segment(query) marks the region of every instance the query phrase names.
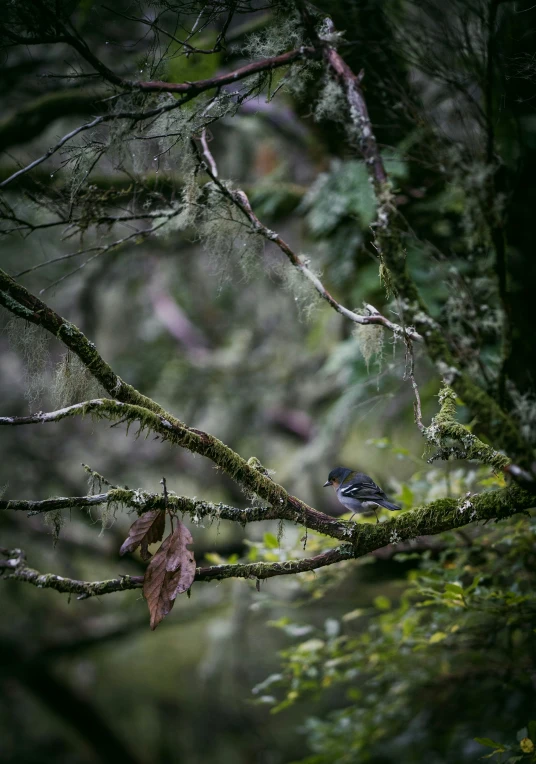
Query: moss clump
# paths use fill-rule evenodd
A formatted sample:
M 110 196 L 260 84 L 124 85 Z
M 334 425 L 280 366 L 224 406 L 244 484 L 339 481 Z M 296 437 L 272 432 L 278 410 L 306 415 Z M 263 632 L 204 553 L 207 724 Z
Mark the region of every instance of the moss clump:
M 500 471 L 512 461 L 506 456 L 484 443 L 465 427 L 456 421 L 456 392 L 446 383 L 439 392 L 440 411 L 433 419 L 429 427 L 425 428 L 423 433 L 429 444 L 437 448 L 437 452 L 427 461 L 453 458 L 474 460 L 489 465 L 496 471 Z
M 298 15 L 278 14 L 270 25 L 260 31 L 248 35 L 242 50 L 249 58 L 254 59 L 270 58 L 286 51 L 300 47 L 303 43 L 303 28 Z
M 326 74 L 324 78 L 323 86 L 320 92 L 314 111 L 314 117 L 316 121 L 328 120 L 343 121 L 346 115 L 346 101 L 343 89 L 335 79 Z

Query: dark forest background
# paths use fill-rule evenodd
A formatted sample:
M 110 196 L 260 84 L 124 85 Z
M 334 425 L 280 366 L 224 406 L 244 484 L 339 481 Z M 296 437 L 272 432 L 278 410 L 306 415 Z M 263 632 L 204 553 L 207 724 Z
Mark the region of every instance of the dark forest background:
M 14 581 L 0 581 L 0 751 L 5 764 L 90 764 L 94 762 L 220 764 L 354 763 L 463 764 L 495 751 L 495 761 L 533 761 L 536 734 L 536 521 L 532 512 L 427 538 L 419 545 L 394 546 L 320 571 L 256 581 L 197 582 L 154 633 L 139 589 L 85 600 Z M 83 330 L 118 374 L 194 427 L 210 432 L 247 458 L 254 455 L 289 492 L 330 515 L 342 514 L 332 492 L 322 488 L 330 469 L 341 464 L 369 473 L 406 511 L 434 500 L 503 488 L 506 478 L 488 466 L 458 459 L 429 463 L 414 414 L 406 344 L 387 330 L 348 323 L 295 274 L 274 245 L 238 235 L 226 219 L 136 236 L 146 225 L 141 216 L 168 209 L 192 182 L 201 186 L 209 180 L 187 165 L 184 144 L 169 135 L 186 128 L 197 106 L 189 104 L 180 123 L 112 133 L 85 134 L 6 187 L 0 206 L 3 229 L 0 266 Z M 464 372 L 507 410 L 528 448 L 515 459 L 529 470 L 536 434 L 534 311 L 536 175 L 536 9 L 531 3 L 478 0 L 355 0 L 320 3 L 315 10 L 332 17 L 342 57 L 361 80 L 374 131 L 394 188 L 392 203 L 404 221 L 402 246 L 414 281 Z M 39 2 L 7 3 L 2 21 L 0 182 L 105 108 L 114 91 L 73 48 L 63 42 L 26 44 L 17 37 L 40 34 L 49 15 L 69 20 L 95 56 L 119 76 L 182 82 L 201 80 L 294 48 L 304 38 L 296 8 L 279 3 Z M 359 312 L 366 302 L 398 324 L 405 308 L 380 279 L 372 228 L 378 210 L 364 160 L 349 137 L 341 92 L 316 61 L 300 69 L 280 70 L 239 108 L 210 125 L 210 147 L 221 176 L 247 192 L 256 215 L 305 256 L 340 303 Z M 117 485 L 160 493 L 162 476 L 177 494 L 243 507 L 249 502 L 237 485 L 205 459 L 136 432 L 84 417 L 36 427 L 0 428 L 0 479 L 7 500 L 88 494 L 86 465 Z M 30 515 L 0 511 L 1 547 L 24 549 L 32 568 L 76 579 L 93 580 L 144 573 L 139 556 L 118 557 L 133 516 L 113 509 Z M 21 416 L 102 395 L 102 390 L 53 339 L 2 310 L 0 416 Z M 190 519 L 197 565 L 291 559 L 302 553 L 304 528 L 275 521 L 247 524 Z M 443 372 L 415 342 L 415 373 L 426 423 L 436 413 Z M 482 421 L 458 398 L 460 421 L 477 432 Z M 328 549 L 334 540 L 310 533 L 307 555 Z M 202 50 L 226 42 L 208 56 L 176 42 L 197 24 L 191 43 Z M 135 221 L 95 223 L 95 219 L 134 211 Z

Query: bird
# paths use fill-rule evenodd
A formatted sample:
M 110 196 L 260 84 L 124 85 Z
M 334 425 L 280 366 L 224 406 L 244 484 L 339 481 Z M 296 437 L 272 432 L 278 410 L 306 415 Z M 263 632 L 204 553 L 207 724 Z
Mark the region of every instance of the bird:
M 342 467 L 332 469 L 323 487 L 332 486 L 335 490 L 339 502 L 349 510 L 353 512 L 351 520 L 355 514 L 375 512 L 376 521 L 379 522 L 376 511 L 377 505 L 393 511 L 402 509 L 388 499 L 385 493 L 368 475 Z

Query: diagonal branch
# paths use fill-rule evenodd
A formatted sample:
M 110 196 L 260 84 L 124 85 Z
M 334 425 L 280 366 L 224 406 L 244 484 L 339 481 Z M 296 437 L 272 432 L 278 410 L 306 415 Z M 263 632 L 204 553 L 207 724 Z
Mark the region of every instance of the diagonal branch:
M 91 121 L 80 126 L 74 129 L 62 137 L 55 145 L 50 148 L 41 156 L 17 171 L 0 183 L 0 188 L 4 188 L 18 178 L 44 162 L 51 156 L 57 152 L 60 148 L 77 135 L 87 130 L 92 129 L 106 120 L 105 116 L 99 116 Z
M 126 110 L 100 115 L 91 121 L 76 128 L 65 135 L 42 155 L 29 164 L 21 168 L 0 183 L 0 188 L 4 188 L 16 180 L 44 162 L 54 154 L 68 142 L 82 132 L 95 128 L 99 125 L 118 120 L 130 120 L 133 124 L 154 118 L 179 108 L 205 91 L 217 86 L 212 84 L 220 79 L 216 77 L 209 80 L 204 80 L 197 82 L 184 83 L 185 89 L 180 91 L 181 85 L 172 88 L 172 92 L 184 92 L 182 99 L 143 111 Z M 230 77 L 231 82 L 236 82 L 246 77 L 247 73 L 242 73 L 237 71 L 228 75 L 222 75 L 222 77 Z M 259 66 L 259 71 L 270 71 L 278 66 L 283 66 L 285 62 L 274 65 L 270 64 L 270 59 L 258 63 L 267 63 L 266 67 Z M 157 91 L 165 92 L 165 88 L 156 87 Z M 240 103 L 246 96 L 241 96 L 236 100 Z M 153 92 L 149 86 L 146 91 Z M 158 86 L 166 83 L 157 83 Z M 238 72 L 238 76 L 234 76 Z
M 101 124 L 121 119 L 130 120 L 135 123 L 156 117 L 162 114 L 167 113 L 181 107 L 184 104 L 195 97 L 196 93 L 187 94 L 181 99 L 172 103 L 168 103 L 158 107 L 144 111 L 124 111 L 114 112 L 99 116 L 91 121 L 80 126 L 74 129 L 65 135 L 55 144 L 51 147 L 41 156 L 29 164 L 21 168 L 0 183 L 0 188 L 4 188 L 10 184 L 15 180 L 41 164 L 53 155 L 69 141 L 77 135 L 81 133 L 94 128 Z
M 73 115 L 90 115 L 94 113 L 99 99 L 96 93 L 87 89 L 79 90 L 64 89 L 42 95 L 24 106 L 14 113 L 0 120 L 0 151 L 5 151 L 12 146 L 27 142 L 39 135 L 53 122 L 61 118 Z
M 193 145 L 199 159 L 202 159 L 206 172 L 224 196 L 236 206 L 248 221 L 255 232 L 267 240 L 275 244 L 286 256 L 292 265 L 306 278 L 311 282 L 318 293 L 325 301 L 339 313 L 355 323 L 364 325 L 379 324 L 401 336 L 405 334 L 412 340 L 420 341 L 423 337 L 410 328 L 404 328 L 390 321 L 372 306 L 367 306 L 369 315 L 359 315 L 338 303 L 328 291 L 314 272 L 310 270 L 305 260 L 292 250 L 290 246 L 274 231 L 266 227 L 258 218 L 253 211 L 247 195 L 241 190 L 232 190 L 219 179 L 215 161 L 211 153 L 203 130 L 201 137 L 202 153 L 200 153 L 195 142 Z
M 248 64 L 233 71 L 202 80 L 180 83 L 171 83 L 163 81 L 131 82 L 125 86 L 144 92 L 163 92 L 189 94 L 192 98 L 202 92 L 227 85 L 232 85 L 238 81 L 258 73 L 268 72 L 291 64 L 298 60 L 320 58 L 319 53 L 312 47 L 303 47 L 271 58 L 267 58 Z
M 107 399 L 95 399 L 46 413 L 41 412 L 27 417 L 0 417 L 0 426 L 16 426 L 57 422 L 69 417 L 90 415 L 103 420 L 121 420 L 129 423 L 140 422 L 139 434 L 144 429 L 158 434 L 162 439 L 209 458 L 245 489 L 258 495 L 272 505 L 277 513 L 275 517 L 286 519 L 343 540 L 349 537 L 349 528 L 337 520 L 310 507 L 299 499 L 288 494 L 284 488 L 276 483 L 259 468 L 253 458 L 248 462 L 212 435 L 184 425 L 166 412 L 162 414 L 140 406 Z M 116 500 L 121 501 L 121 495 L 116 493 Z
M 76 326 L 67 321 L 0 269 L 0 303 L 13 314 L 45 329 L 62 341 L 64 345 L 76 354 L 94 377 L 115 400 L 101 399 L 78 404 L 47 414 L 40 413 L 29 417 L 5 417 L 0 420 L 0 424 L 7 425 L 34 424 L 57 421 L 69 416 L 90 414 L 107 419 L 125 419 L 130 422 L 139 420 L 141 429 L 148 428 L 175 444 L 208 457 L 238 483 L 272 504 L 287 508 L 294 522 L 303 522 L 304 518 L 327 517 L 319 513 L 297 498 L 289 495 L 285 489 L 273 481 L 253 464 L 244 459 L 214 436 L 186 425 L 165 410 L 150 398 L 142 394 L 122 380 L 101 357 L 95 347 Z
M 141 394 L 134 388 L 123 381 L 101 357 L 94 346 L 76 326 L 62 317 L 46 304 L 19 284 L 0 268 L 0 304 L 16 316 L 41 327 L 57 338 L 76 355 L 107 392 L 117 400 L 144 407 L 152 411 L 166 412 L 151 399 Z

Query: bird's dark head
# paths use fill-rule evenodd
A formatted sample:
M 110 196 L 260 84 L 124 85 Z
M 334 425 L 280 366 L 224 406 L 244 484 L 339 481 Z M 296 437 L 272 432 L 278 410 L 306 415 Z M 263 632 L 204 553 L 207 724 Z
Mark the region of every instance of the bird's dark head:
M 341 467 L 336 467 L 329 473 L 328 480 L 324 483 L 323 488 L 331 485 L 336 488 L 345 478 L 351 471 L 350 469 Z

